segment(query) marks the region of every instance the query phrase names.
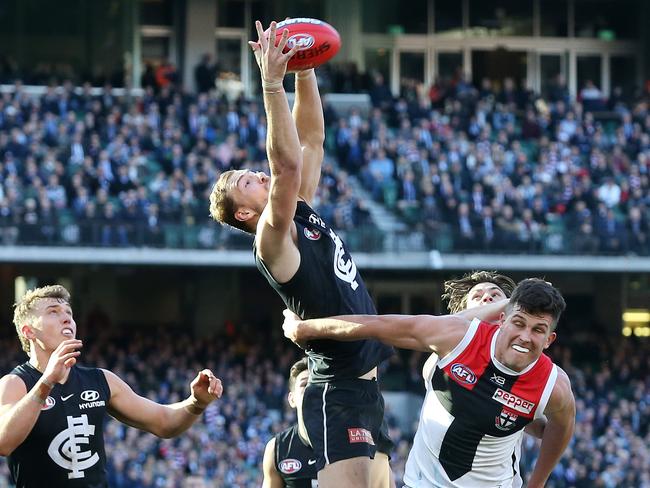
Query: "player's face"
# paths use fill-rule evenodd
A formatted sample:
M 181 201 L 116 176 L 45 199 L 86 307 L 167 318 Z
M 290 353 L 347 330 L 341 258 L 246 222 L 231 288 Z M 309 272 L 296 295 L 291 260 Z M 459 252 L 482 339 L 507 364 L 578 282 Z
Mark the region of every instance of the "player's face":
M 51 298 L 45 298 L 38 300 L 33 311 L 34 318 L 29 326 L 32 337 L 41 348 L 50 352 L 54 350 L 62 341 L 76 338 L 76 324 L 74 320 L 71 307 L 67 302 L 61 299 Z
M 488 304 L 505 299 L 507 297 L 503 290 L 496 284 L 489 282 L 484 282 L 478 284 L 471 288 L 467 295 L 467 300 L 466 309 L 469 309 Z
M 237 176 L 236 191 L 236 200 L 240 209 L 248 209 L 260 214 L 268 201 L 270 185 L 270 177 L 263 172 L 253 172 L 249 170 L 241 170 L 241 174 Z
M 495 347 L 495 353 L 497 360 L 514 371 L 521 371 L 539 358 L 544 350 L 555 340 L 556 334 L 553 330 L 553 317 L 549 314 L 534 315 L 523 310 L 516 305 L 503 319 Z
M 308 370 L 303 370 L 297 377 L 294 386 L 292 390 L 289 394 L 289 402 L 292 408 L 301 409 L 305 389 L 307 385 L 309 373 Z

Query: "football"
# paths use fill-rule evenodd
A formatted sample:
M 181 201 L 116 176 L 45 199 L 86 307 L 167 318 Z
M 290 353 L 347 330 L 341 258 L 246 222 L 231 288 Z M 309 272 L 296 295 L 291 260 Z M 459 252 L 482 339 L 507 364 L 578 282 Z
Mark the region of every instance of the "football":
M 320 20 L 309 18 L 291 18 L 277 23 L 276 44 L 280 40 L 283 30 L 288 29 L 289 35 L 285 53 L 295 45 L 299 45 L 299 49 L 293 57 L 288 62 L 287 71 L 297 71 L 317 67 L 333 58 L 341 47 L 340 35 L 332 26 Z

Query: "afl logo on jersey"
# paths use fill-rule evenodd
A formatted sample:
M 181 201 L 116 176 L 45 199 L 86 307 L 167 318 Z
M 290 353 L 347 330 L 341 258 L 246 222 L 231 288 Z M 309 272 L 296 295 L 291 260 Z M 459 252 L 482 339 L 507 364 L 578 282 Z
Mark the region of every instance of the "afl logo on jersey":
M 279 464 L 279 469 L 282 473 L 286 474 L 290 474 L 294 473 L 298 471 L 302 468 L 302 464 L 299 460 L 295 459 L 284 459 Z
M 465 384 L 471 385 L 476 383 L 477 378 L 474 372 L 466 366 L 460 363 L 456 363 L 452 365 L 450 370 L 454 378 L 459 382 Z
M 45 411 L 50 409 L 53 408 L 56 402 L 54 398 L 50 396 L 48 396 L 45 401 L 45 403 L 40 410 Z
M 310 229 L 306 227 L 304 229 L 305 238 L 306 237 L 310 240 L 316 241 L 320 239 L 321 237 L 321 233 L 319 230 L 315 229 Z
M 98 400 L 100 395 L 97 391 L 93 390 L 85 390 L 80 394 L 81 399 L 87 402 L 90 402 Z

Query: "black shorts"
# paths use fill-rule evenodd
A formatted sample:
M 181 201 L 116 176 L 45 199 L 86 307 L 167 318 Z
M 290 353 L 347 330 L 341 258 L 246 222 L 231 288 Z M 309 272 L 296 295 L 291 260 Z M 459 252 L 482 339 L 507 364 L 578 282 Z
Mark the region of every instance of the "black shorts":
M 326 465 L 342 460 L 363 456 L 373 458 L 377 450 L 389 455 L 394 445 L 388 435 L 387 425 L 383 418 L 384 414 L 384 401 L 376 381 L 370 380 L 353 379 L 307 385 L 304 394 L 302 408 L 304 424 L 316 457 L 316 465 L 318 472 Z

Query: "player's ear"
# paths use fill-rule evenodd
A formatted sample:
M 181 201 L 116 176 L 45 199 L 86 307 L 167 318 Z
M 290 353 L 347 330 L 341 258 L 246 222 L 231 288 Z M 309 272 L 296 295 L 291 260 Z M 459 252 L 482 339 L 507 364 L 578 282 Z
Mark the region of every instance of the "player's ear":
M 555 340 L 557 336 L 556 332 L 553 331 L 549 336 L 546 341 L 544 347 L 544 349 L 547 349 Z
M 235 212 L 235 216 L 236 220 L 243 222 L 245 222 L 249 220 L 253 217 L 254 213 L 251 208 L 244 207 L 242 207 Z
M 35 336 L 34 332 L 30 325 L 26 324 L 25 324 L 21 326 L 20 331 L 22 335 L 23 336 L 29 340 L 34 340 Z
M 297 404 L 296 404 L 294 396 L 292 391 L 290 391 L 287 396 L 288 402 L 292 409 L 293 408 L 297 408 Z

